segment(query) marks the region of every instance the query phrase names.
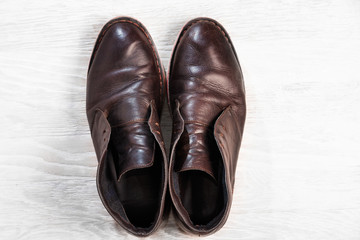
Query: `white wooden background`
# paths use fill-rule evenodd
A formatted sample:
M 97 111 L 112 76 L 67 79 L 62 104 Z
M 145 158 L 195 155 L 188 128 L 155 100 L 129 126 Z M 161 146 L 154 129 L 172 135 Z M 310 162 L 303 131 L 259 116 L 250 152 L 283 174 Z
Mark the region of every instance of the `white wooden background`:
M 197 1 L 193 0 L 171 1 L 146 0 L 142 1 L 7 0 L 1 0 L 0 7 L 0 239 L 134 239 L 117 225 L 102 206 L 95 187 L 96 159 L 85 114 L 85 95 L 87 66 L 96 37 L 101 28 L 109 19 L 121 15 L 131 16 L 140 20 L 150 32 L 158 48 L 163 63 L 167 67 L 172 47 L 179 30 L 188 20 L 200 16 L 214 17 L 227 29 L 233 41 L 243 68 L 247 93 L 248 115 L 237 172 L 235 193 L 231 214 L 224 228 L 207 239 L 239 239 L 254 240 L 269 239 L 360 240 L 360 0 L 291 1 L 279 0 Z M 167 224 L 149 239 L 179 239 L 194 238 L 178 231 L 172 215 Z M 168 144 L 171 123 L 166 111 L 163 117 L 163 131 Z

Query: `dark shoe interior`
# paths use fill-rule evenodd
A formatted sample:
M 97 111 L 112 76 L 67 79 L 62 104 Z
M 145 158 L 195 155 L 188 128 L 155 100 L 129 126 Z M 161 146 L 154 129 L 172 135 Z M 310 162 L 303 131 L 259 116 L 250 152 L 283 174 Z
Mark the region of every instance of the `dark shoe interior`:
M 225 192 L 224 185 L 222 180 L 224 171 L 222 159 L 214 138 L 210 136 L 208 144 L 210 151 L 211 162 L 215 162 L 217 172 L 214 173 L 217 180 L 205 172 L 198 170 L 191 170 L 180 172 L 178 172 L 178 178 L 180 190 L 180 197 L 183 205 L 189 215 L 191 220 L 194 225 L 205 226 L 211 228 L 213 224 L 216 224 L 218 219 L 221 217 L 221 214 L 225 207 Z M 182 135 L 179 143 L 184 144 L 184 141 L 189 139 L 186 130 Z M 177 154 L 176 161 L 183 161 L 177 158 L 179 157 L 186 157 L 186 154 Z M 212 132 L 214 130 L 210 129 L 208 130 Z
M 108 199 L 111 209 L 126 218 L 127 217 L 132 225 L 137 228 L 148 228 L 152 226 L 157 217 L 159 210 L 162 191 L 161 192 L 163 175 L 162 154 L 160 148 L 156 143 L 154 159 L 154 163 L 151 167 L 131 170 L 123 174 L 119 182 L 118 181 L 118 170 L 120 159 L 115 147 L 113 146 L 115 142 L 120 142 L 112 135 L 109 143 L 107 157 L 101 179 L 103 188 L 108 191 L 111 197 Z

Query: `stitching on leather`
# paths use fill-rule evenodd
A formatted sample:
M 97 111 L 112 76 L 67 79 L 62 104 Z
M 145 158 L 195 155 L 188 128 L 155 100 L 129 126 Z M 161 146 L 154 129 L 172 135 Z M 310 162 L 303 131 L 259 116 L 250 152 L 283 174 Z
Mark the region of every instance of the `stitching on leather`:
M 198 19 L 200 20 L 195 21 L 188 26 L 182 30 L 182 32 L 177 41 L 176 45 L 178 45 L 189 28 L 195 24 L 201 22 L 207 22 L 215 26 L 218 28 L 227 41 L 231 48 L 233 48 L 231 43 L 225 32 L 221 26 L 220 26 L 215 22 L 211 20 L 202 19 Z M 231 94 L 228 90 L 224 89 L 223 90 L 220 86 L 216 86 L 216 85 L 209 82 L 206 82 L 207 84 L 212 86 L 226 94 L 226 95 L 235 96 L 235 94 Z M 175 50 L 176 52 L 176 49 Z
M 174 52 L 177 51 L 177 46 L 180 42 L 184 35 L 190 27 L 197 23 L 202 22 L 208 22 L 216 26 L 221 32 L 227 41 L 230 46 L 231 47 L 232 47 L 232 43 L 231 45 L 229 38 L 228 39 L 227 35 L 221 26 L 220 26 L 215 22 L 211 20 L 204 19 L 200 19 L 196 21 L 195 21 L 181 31 L 181 32 L 176 43 L 176 48 L 175 46 Z M 172 63 L 171 64 L 172 66 Z
M 219 26 L 216 22 L 209 20 L 202 19 L 198 20 L 192 23 L 184 29 L 183 30 L 181 36 L 180 36 L 178 41 L 176 42 L 178 43 L 180 42 L 183 36 L 188 29 L 195 24 L 201 22 L 207 22 L 212 24 L 216 26 L 221 32 L 224 36 L 228 43 L 231 45 L 226 33 L 224 31 L 221 26 Z
M 155 48 L 153 44 L 151 39 L 143 27 L 142 28 L 139 24 L 127 19 L 119 19 L 112 22 L 103 30 L 101 35 L 97 42 L 93 55 L 94 57 L 99 47 L 100 43 L 103 38 L 105 34 L 111 26 L 115 24 L 115 23 L 124 22 L 132 24 L 139 28 L 145 35 L 149 42 L 152 48 L 153 54 L 156 60 L 156 64 L 158 72 L 160 79 L 160 96 L 162 96 L 163 79 L 162 77 L 160 65 L 159 60 L 156 53 Z

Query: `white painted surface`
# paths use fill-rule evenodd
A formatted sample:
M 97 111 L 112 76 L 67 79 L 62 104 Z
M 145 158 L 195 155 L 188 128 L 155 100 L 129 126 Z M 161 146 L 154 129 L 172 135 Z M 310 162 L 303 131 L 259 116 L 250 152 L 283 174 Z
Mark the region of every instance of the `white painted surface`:
M 234 200 L 230 217 L 223 229 L 207 239 L 323 239 L 330 240 L 337 239 L 360 240 L 360 92 L 360 0 L 292 1 L 243 0 L 239 1 L 105 1 L 1 0 L 0 5 L 0 171 L 0 239 L 105 239 L 133 239 L 113 221 L 100 202 L 95 186 L 96 159 L 85 115 L 85 94 L 87 66 L 96 37 L 103 24 L 113 17 L 126 15 L 138 18 L 149 30 L 156 44 L 163 62 L 167 66 L 173 44 L 180 28 L 190 19 L 200 16 L 213 17 L 223 24 L 232 38 L 243 68 L 247 93 L 248 115 L 238 167 Z M 179 231 L 172 216 L 166 225 L 150 238 L 179 239 L 192 238 Z M 168 143 L 170 131 L 169 117 L 166 112 L 163 123 L 163 130 Z

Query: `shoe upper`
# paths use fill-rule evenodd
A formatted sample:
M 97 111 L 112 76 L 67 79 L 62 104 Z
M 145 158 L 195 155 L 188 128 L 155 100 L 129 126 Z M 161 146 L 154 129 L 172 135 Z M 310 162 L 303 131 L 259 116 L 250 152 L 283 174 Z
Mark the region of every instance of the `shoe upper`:
M 235 51 L 228 35 L 222 26 L 214 20 L 205 18 L 201 18 L 193 20 L 186 24 L 180 34 L 172 55 L 169 72 L 168 89 L 169 102 L 173 118 L 173 131 L 171 149 L 169 176 L 169 188 L 174 205 L 182 227 L 187 231 L 197 234 L 210 234 L 220 229 L 227 219 L 230 209 L 239 149 L 242 137 L 246 113 L 245 92 L 242 72 Z
M 159 226 L 164 209 L 167 180 L 167 162 L 165 154 L 164 144 L 159 124 L 159 115 L 162 106 L 164 73 L 155 47 L 149 34 L 139 21 L 129 18 L 116 18 L 106 24 L 100 33 L 90 61 L 87 82 L 86 110 L 94 146 L 99 163 L 97 175 L 97 183 L 99 194 L 104 205 L 111 215 L 127 230 L 136 235 L 149 235 Z M 149 216 L 140 219 L 141 212 Z

